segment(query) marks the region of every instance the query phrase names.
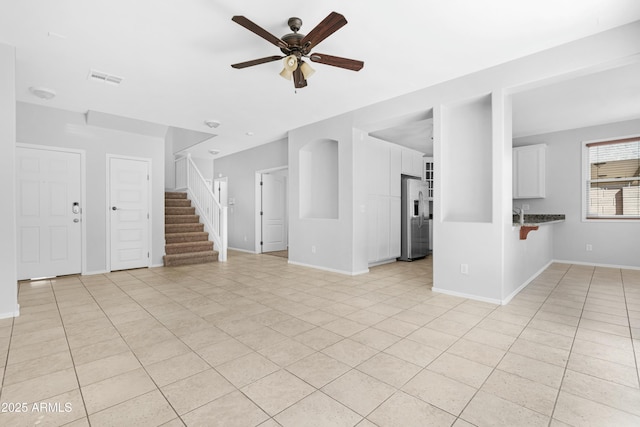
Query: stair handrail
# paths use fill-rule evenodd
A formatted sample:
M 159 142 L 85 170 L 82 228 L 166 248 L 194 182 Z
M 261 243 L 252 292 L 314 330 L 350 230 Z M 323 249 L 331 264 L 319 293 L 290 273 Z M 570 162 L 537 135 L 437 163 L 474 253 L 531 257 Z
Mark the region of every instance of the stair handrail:
M 227 261 L 228 240 L 227 227 L 228 219 L 226 206 L 222 206 L 212 190 L 206 183 L 204 178 L 192 159 L 190 153 L 185 156 L 179 157 L 175 159 L 175 180 L 176 190 L 186 190 L 189 198 L 192 201 L 197 212 L 203 220 L 205 229 L 209 234 L 213 240 L 215 249 L 219 252 L 218 257 L 219 261 Z

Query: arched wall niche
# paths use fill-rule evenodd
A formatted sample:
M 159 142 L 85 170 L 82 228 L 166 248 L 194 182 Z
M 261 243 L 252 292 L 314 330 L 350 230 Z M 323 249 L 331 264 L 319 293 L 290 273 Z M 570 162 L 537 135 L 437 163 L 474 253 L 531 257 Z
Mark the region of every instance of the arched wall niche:
M 330 139 L 319 139 L 305 144 L 299 151 L 299 164 L 300 218 L 338 219 L 339 215 L 339 164 L 338 141 Z

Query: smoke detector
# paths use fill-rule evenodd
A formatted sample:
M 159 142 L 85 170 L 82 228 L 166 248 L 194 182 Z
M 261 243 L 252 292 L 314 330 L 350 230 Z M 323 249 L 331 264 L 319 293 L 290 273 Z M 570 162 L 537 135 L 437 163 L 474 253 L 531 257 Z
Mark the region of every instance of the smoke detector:
M 215 120 L 206 120 L 205 119 L 204 124 L 210 128 L 217 128 L 221 124 L 219 121 Z
M 216 155 L 220 153 L 220 150 L 212 149 L 208 150 L 208 152 L 212 155 Z
M 55 97 L 56 96 L 56 92 L 54 90 L 42 87 L 30 87 L 29 90 L 33 95 L 37 97 L 42 99 L 49 100 Z

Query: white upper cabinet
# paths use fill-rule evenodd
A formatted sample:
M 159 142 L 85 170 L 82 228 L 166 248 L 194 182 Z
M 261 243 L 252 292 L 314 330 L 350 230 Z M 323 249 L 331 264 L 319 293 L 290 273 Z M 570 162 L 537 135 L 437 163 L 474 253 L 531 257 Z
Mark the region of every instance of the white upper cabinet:
M 545 174 L 546 144 L 538 144 L 529 146 L 515 147 L 513 149 L 513 199 L 545 198 Z
M 406 148 L 402 148 L 402 168 L 401 170 L 402 174 L 413 176 L 417 178 L 422 178 L 423 174 L 422 170 L 423 164 L 422 153 L 411 149 Z

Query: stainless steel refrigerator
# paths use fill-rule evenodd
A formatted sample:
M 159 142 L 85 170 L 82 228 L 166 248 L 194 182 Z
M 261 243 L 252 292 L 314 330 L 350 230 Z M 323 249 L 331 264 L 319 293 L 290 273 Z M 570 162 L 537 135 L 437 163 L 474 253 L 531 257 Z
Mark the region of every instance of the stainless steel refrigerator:
M 419 179 L 402 176 L 401 205 L 401 256 L 398 260 L 408 261 L 426 257 L 429 252 L 429 216 L 428 193 L 428 187 L 427 183 Z

